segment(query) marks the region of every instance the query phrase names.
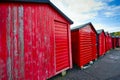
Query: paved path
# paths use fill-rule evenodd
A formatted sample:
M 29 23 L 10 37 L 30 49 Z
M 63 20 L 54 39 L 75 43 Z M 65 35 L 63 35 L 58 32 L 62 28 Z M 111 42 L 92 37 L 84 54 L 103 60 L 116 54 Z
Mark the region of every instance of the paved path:
M 72 69 L 67 71 L 67 72 L 66 76 L 63 76 L 63 78 L 60 74 L 48 80 L 120 80 L 120 48 L 115 48 L 117 49 L 111 50 L 110 51 L 106 53 L 107 54 L 99 58 L 96 62 L 86 69 L 82 70 L 79 69 L 81 68 L 75 67 Z

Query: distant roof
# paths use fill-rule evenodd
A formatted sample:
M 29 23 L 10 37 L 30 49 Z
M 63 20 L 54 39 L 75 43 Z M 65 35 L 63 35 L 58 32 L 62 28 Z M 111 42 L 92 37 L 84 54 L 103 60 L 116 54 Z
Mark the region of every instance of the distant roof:
M 87 22 L 89 23 L 84 24 L 71 28 L 71 30 L 77 30 L 82 28 L 86 26 L 87 25 L 91 24 L 91 22 Z
M 78 30 L 87 26 L 87 25 L 91 25 L 96 33 L 97 35 L 97 33 L 94 27 L 91 22 L 87 22 L 89 23 L 84 24 L 71 28 L 71 31 Z
M 101 29 L 99 30 L 97 30 L 98 35 L 99 34 L 103 32 L 105 30 Z
M 50 4 L 57 12 L 58 10 L 58 14 L 59 13 L 71 24 L 73 24 L 73 21 L 69 18 L 59 9 L 49 0 L 0 0 L 0 2 L 20 2 L 33 3 L 45 3 Z
M 106 32 L 105 31 L 105 35 L 108 35 L 110 33 Z
M 112 36 L 112 38 L 120 38 L 120 36 Z

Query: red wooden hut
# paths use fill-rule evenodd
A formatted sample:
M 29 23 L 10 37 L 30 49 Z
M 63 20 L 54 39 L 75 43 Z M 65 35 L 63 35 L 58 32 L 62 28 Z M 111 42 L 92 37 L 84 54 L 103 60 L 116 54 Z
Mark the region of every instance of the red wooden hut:
M 105 41 L 106 40 L 105 37 L 106 39 L 105 33 L 103 29 L 99 30 L 97 30 L 98 37 L 97 35 L 98 40 L 97 38 L 98 42 L 97 40 L 98 48 L 97 47 L 98 50 L 98 56 L 100 56 L 104 55 L 106 51 L 105 46 L 106 48 Z
M 72 50 L 73 62 L 79 66 L 79 67 L 83 67 L 84 65 L 97 58 L 97 53 L 96 38 L 97 34 L 96 31 L 93 26 L 92 23 L 87 23 L 73 28 L 71 30 L 71 34 L 72 46 Z
M 112 36 L 112 45 L 113 49 L 116 48 L 116 37 L 114 36 Z
M 70 68 L 72 68 L 71 53 L 71 45 L 70 30 L 70 26 L 73 22 L 62 12 L 51 2 L 48 0 L 0 0 L 0 80 L 45 80 L 61 72 Z
M 105 41 L 106 45 L 106 53 L 109 49 L 109 33 L 107 32 L 105 32 L 106 36 L 106 43 Z
M 112 38 L 110 34 L 108 34 L 108 49 L 109 51 L 112 47 Z
M 120 39 L 118 35 L 116 38 L 116 47 L 119 47 L 119 39 Z
M 120 36 L 119 39 L 118 44 L 120 48 Z

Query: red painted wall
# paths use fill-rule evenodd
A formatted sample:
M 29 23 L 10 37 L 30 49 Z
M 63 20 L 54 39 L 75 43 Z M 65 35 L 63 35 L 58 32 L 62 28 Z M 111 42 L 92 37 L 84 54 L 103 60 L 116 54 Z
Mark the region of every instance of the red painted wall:
M 96 59 L 97 48 L 96 45 L 96 34 L 90 25 L 87 25 L 87 26 L 78 30 L 72 31 L 71 30 L 72 37 L 71 35 L 72 43 L 72 50 L 73 62 L 79 66 L 79 67 L 83 66 L 93 60 Z
M 106 53 L 109 49 L 109 36 L 107 32 L 106 37 Z
M 79 30 L 76 31 L 72 31 L 71 33 L 71 37 L 72 51 L 72 59 L 75 64 L 80 63 L 80 57 L 79 59 L 80 53 L 79 55 L 80 51 L 79 48 L 81 47 L 78 45 L 79 41 Z
M 119 37 L 117 37 L 116 40 L 116 47 L 119 47 Z
M 116 48 L 116 38 L 112 38 L 113 49 L 114 48 Z
M 119 39 L 119 48 L 120 46 L 120 37 Z
M 99 51 L 98 52 L 99 56 L 101 56 L 105 54 L 106 50 L 104 49 L 106 49 L 105 40 L 105 35 L 103 31 L 102 34 L 101 32 L 98 36 L 98 47 Z
M 112 38 L 108 32 L 106 35 L 106 52 L 112 48 L 113 44 L 111 43 L 113 43 Z
M 0 68 L 0 80 L 4 80 L 9 79 L 14 80 L 18 79 L 21 80 L 25 79 L 26 80 L 30 79 L 31 80 L 44 80 L 57 74 L 64 70 L 66 70 L 72 67 L 71 54 L 71 46 L 70 41 L 71 43 L 70 35 L 69 22 L 57 12 L 49 5 L 45 4 L 32 4 L 26 3 L 28 4 L 20 3 L 0 3 L 0 65 L 2 65 Z M 63 66 L 58 70 L 57 71 L 57 66 L 56 59 L 57 61 L 56 54 L 56 50 L 57 42 L 55 39 L 56 35 L 57 35 L 59 39 L 57 40 L 65 40 L 67 44 L 65 44 L 66 54 L 64 57 L 66 56 L 67 65 L 64 64 L 66 63 L 64 63 L 59 66 Z M 57 27 L 61 27 L 62 32 L 59 33 L 60 35 L 55 34 L 55 30 L 56 24 L 55 26 L 55 21 L 62 23 Z M 64 55 L 63 50 L 64 49 L 59 49 L 62 51 L 62 55 L 60 55 L 60 56 Z M 64 46 L 61 41 L 60 45 Z M 64 59 L 63 57 L 61 60 Z M 65 30 L 64 28 L 65 25 Z
M 109 50 L 112 49 L 112 38 L 109 34 Z

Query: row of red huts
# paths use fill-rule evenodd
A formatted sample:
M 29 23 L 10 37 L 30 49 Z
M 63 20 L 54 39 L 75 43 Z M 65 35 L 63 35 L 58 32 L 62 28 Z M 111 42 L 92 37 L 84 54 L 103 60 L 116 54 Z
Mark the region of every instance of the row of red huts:
M 96 59 L 101 56 L 102 56 L 108 51 L 113 48 L 113 49 L 117 47 L 120 47 L 120 37 L 111 36 L 110 33 L 104 31 L 103 29 L 99 30 L 95 30 L 94 25 L 93 27 L 92 23 L 88 23 L 78 26 L 75 27 L 71 29 L 71 33 L 72 47 L 72 51 L 73 63 L 77 64 L 79 67 L 83 67 L 83 66 L 91 61 L 95 60 Z
M 104 30 L 95 31 L 94 27 L 91 22 L 80 26 L 75 27 L 70 30 L 70 24 L 73 24 L 73 21 L 69 19 L 66 15 L 57 8 L 51 1 L 47 0 L 4 0 L 6 1 L 1 0 L 0 3 L 0 80 L 45 80 L 51 77 L 68 69 L 72 68 L 73 63 L 77 64 L 80 68 L 81 67 L 90 62 L 96 59 L 100 56 L 104 55 L 107 51 L 118 46 L 120 47 L 120 38 L 112 37 L 111 37 L 109 33 L 104 32 Z

